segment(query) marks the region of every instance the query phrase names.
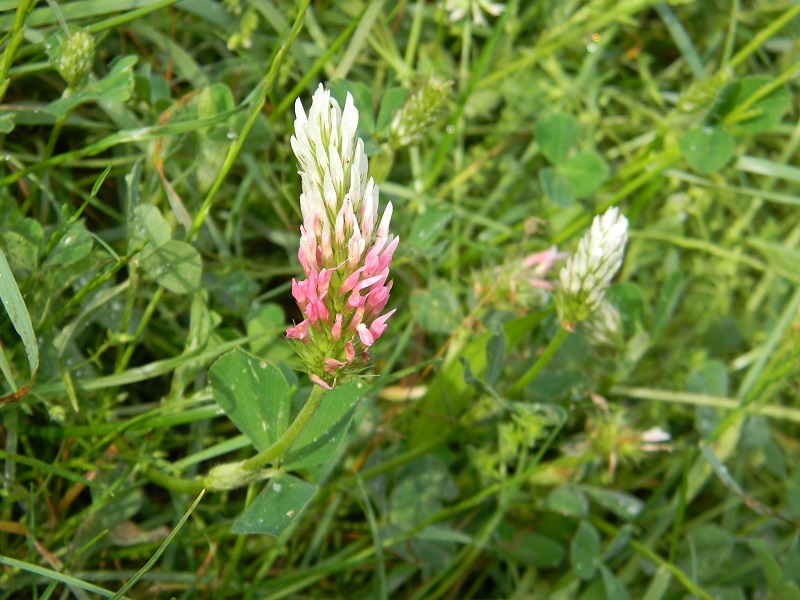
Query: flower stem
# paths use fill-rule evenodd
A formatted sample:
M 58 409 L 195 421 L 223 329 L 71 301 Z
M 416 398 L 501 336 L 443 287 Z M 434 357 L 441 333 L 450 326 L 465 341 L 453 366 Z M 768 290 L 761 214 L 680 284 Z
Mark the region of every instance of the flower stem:
M 153 483 L 165 489 L 178 493 L 197 494 L 204 489 L 203 479 L 187 479 L 168 474 L 153 466 L 147 466 L 143 472 L 144 477 Z
M 273 445 L 255 456 L 242 463 L 242 469 L 246 471 L 255 471 L 269 463 L 274 462 L 286 454 L 298 437 L 304 430 L 317 411 L 327 390 L 321 386 L 315 385 L 305 404 L 291 425 Z
M 509 394 L 514 395 L 520 392 L 532 381 L 536 378 L 553 357 L 568 336 L 569 331 L 562 326 L 550 341 L 544 352 L 538 358 L 528 371 L 510 388 Z
M 280 470 L 274 469 L 261 470 L 267 464 L 276 462 L 285 455 L 299 436 L 305 429 L 321 405 L 326 389 L 315 385 L 305 404 L 291 425 L 274 444 L 254 457 L 239 463 L 226 463 L 211 470 L 208 476 L 202 479 L 185 479 L 168 474 L 154 467 L 148 467 L 144 472 L 145 477 L 154 483 L 172 491 L 193 494 L 197 493 L 202 489 L 209 491 L 218 491 L 232 489 L 263 479 L 275 476 Z

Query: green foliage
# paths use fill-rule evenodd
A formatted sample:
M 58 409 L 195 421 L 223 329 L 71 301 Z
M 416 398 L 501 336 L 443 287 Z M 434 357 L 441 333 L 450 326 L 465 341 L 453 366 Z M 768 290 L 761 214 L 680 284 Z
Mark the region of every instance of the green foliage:
M 282 435 L 289 425 L 290 409 L 290 396 L 288 383 L 279 369 L 238 348 L 220 358 L 209 371 L 209 378 L 215 400 L 239 429 L 258 450 L 266 450 Z
M 283 474 L 272 478 L 261 493 L 257 496 L 251 505 L 234 521 L 231 529 L 232 533 L 241 534 L 269 534 L 275 536 L 279 536 L 290 527 L 297 522 L 305 508 L 317 492 L 317 486 L 288 475 Z
M 734 155 L 735 147 L 735 139 L 721 127 L 696 127 L 685 134 L 680 143 L 680 148 L 683 155 L 692 167 L 700 173 L 705 174 L 717 171 L 726 165 Z
M 69 112 L 81 103 L 101 101 L 124 102 L 130 98 L 134 83 L 132 70 L 137 61 L 138 57 L 134 56 L 129 56 L 120 59 L 113 66 L 109 74 L 99 81 L 89 83 L 78 90 L 48 105 L 45 110 L 49 113 L 59 118 L 65 118 Z
M 573 115 L 554 113 L 537 120 L 535 134 L 542 153 L 554 167 L 546 167 L 540 170 L 539 179 L 545 193 L 549 199 L 557 205 L 563 207 L 570 206 L 577 199 L 587 198 L 597 192 L 609 176 L 608 168 L 600 155 L 593 151 L 578 151 L 581 135 L 579 122 Z
M 796 117 L 799 7 L 790 2 L 448 2 L 318 2 L 287 0 L 156 2 L 129 0 L 47 3 L 0 2 L 0 434 L 2 489 L 0 496 L 0 598 L 108 597 L 245 598 L 315 597 L 454 598 L 800 598 L 800 453 L 798 447 L 800 197 Z M 310 381 L 285 338 L 286 329 L 300 320 L 290 282 L 299 276 L 300 182 L 290 144 L 295 100 L 307 101 L 321 81 L 341 103 L 351 93 L 382 207 L 394 203 L 391 233 L 401 238 L 391 269 L 393 316 L 358 379 L 322 393 Z M 615 331 L 603 342 L 587 322 L 566 333 L 553 310 L 552 287 L 591 219 L 614 205 L 631 221 L 625 260 L 606 296 Z

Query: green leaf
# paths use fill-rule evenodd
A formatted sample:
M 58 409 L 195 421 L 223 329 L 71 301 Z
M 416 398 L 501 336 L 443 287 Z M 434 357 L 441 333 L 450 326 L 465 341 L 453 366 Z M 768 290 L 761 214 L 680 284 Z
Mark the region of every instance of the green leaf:
M 13 270 L 21 269 L 34 270 L 38 264 L 39 256 L 42 246 L 44 235 L 41 225 L 35 220 L 26 218 L 15 223 L 12 230 L 4 232 L 2 237 L 7 258 Z
M 580 134 L 580 126 L 576 118 L 571 115 L 555 113 L 545 116 L 538 121 L 535 128 L 535 135 L 542 154 L 554 165 L 559 165 L 565 162 L 570 151 L 577 146 Z
M 410 93 L 406 88 L 389 88 L 384 94 L 379 111 L 375 129 L 375 134 L 385 134 L 388 130 L 394 117 L 397 112 L 404 104 L 408 98 Z
M 200 283 L 202 271 L 202 265 L 200 256 L 196 249 L 188 243 L 170 239 L 168 242 L 158 247 L 140 261 L 141 267 L 148 276 L 167 289 L 178 294 L 187 293 L 197 289 Z
M 566 552 L 564 544 L 543 535 L 535 533 L 523 533 L 520 540 L 518 553 L 525 563 L 538 568 L 555 568 L 560 566 L 565 558 Z
M 681 298 L 686 287 L 685 277 L 681 271 L 671 271 L 667 277 L 661 292 L 655 312 L 653 331 L 653 339 L 656 340 L 661 337 L 670 321 Z
M 630 544 L 631 540 L 634 536 L 635 530 L 633 524 L 628 523 L 619 528 L 614 534 L 613 538 L 605 546 L 602 558 L 604 563 L 609 563 L 619 554 L 630 549 Z
M 257 496 L 253 502 L 233 523 L 231 531 L 237 534 L 268 534 L 276 537 L 280 535 L 296 521 L 317 492 L 319 487 L 286 474 L 271 479 L 262 492 Z
M 453 214 L 449 207 L 442 205 L 430 206 L 422 213 L 416 216 L 411 226 L 410 235 L 404 243 L 408 243 L 413 245 L 422 250 L 426 250 L 430 249 L 453 218 Z
M 497 393 L 488 385 L 483 381 L 475 377 L 468 361 L 466 357 L 460 356 L 458 360 L 463 366 L 464 372 L 463 379 L 465 384 L 473 386 L 479 393 L 484 393 L 488 395 L 497 395 Z
M 392 524 L 399 525 L 405 528 L 413 527 L 422 521 L 426 516 L 434 513 L 441 508 L 441 500 L 453 499 L 457 495 L 458 491 L 450 473 L 441 460 L 433 456 L 426 456 L 410 464 L 397 476 L 397 482 L 392 491 L 390 501 L 389 519 Z
M 759 559 L 765 576 L 766 581 L 771 591 L 775 591 L 778 586 L 782 583 L 783 570 L 775 555 L 775 551 L 765 540 L 758 538 L 748 540 L 748 544 Z
M 209 379 L 214 399 L 243 434 L 247 436 L 257 450 L 262 451 L 270 447 L 283 433 L 288 427 L 291 407 L 289 387 L 282 373 L 272 364 L 265 362 L 241 349 L 237 348 L 219 358 L 209 370 Z
M 792 106 L 793 96 L 785 86 L 781 85 L 764 97 L 749 105 L 734 125 L 738 130 L 752 134 L 768 131 L 778 124 L 786 111 Z M 741 79 L 732 94 L 727 98 L 721 109 L 722 114 L 731 112 L 741 105 L 749 98 L 766 86 L 771 84 L 772 80 L 768 77 L 760 76 L 752 76 Z
M 464 382 L 464 373 L 461 361 L 453 360 L 445 365 L 428 388 L 428 392 L 418 405 L 419 413 L 415 421 L 410 445 L 414 447 L 424 444 L 443 433 L 442 423 L 458 417 L 471 406 L 474 394 L 468 384 Z M 541 311 L 532 313 L 524 317 L 507 321 L 503 326 L 506 339 L 507 348 L 514 348 L 519 345 L 529 332 L 535 329 L 550 312 Z M 485 333 L 474 338 L 458 355 L 466 360 L 477 377 L 483 376 L 486 369 L 486 347 L 492 334 Z
M 15 126 L 15 121 L 16 113 L 14 112 L 0 111 L 0 134 L 6 134 L 12 132 Z
M 44 264 L 49 267 L 70 265 L 84 259 L 91 251 L 93 244 L 93 237 L 82 226 L 74 225 L 68 228 L 46 260 Z
M 783 565 L 783 572 L 782 581 L 787 582 L 791 582 L 795 581 L 798 572 L 800 572 L 800 536 L 796 535 L 794 542 L 788 552 Z
M 644 502 L 636 497 L 621 491 L 586 485 L 582 485 L 581 489 L 585 492 L 599 505 L 613 513 L 618 517 L 627 521 L 636 519 L 640 515 L 644 508 Z
M 411 293 L 410 302 L 412 314 L 424 329 L 432 333 L 450 333 L 456 329 L 462 320 L 462 311 L 452 286 L 441 280 L 433 280 L 427 289 L 416 289 Z
M 672 578 L 671 572 L 663 565 L 659 567 L 654 576 L 643 597 L 643 600 L 660 600 L 665 596 Z
M 640 288 L 635 284 L 626 282 L 611 285 L 608 293 L 607 298 L 619 311 L 626 335 L 631 335 L 640 329 L 644 328 L 645 302 L 643 294 Z
M 585 518 L 588 516 L 589 503 L 585 495 L 577 486 L 570 484 L 567 484 L 554 487 L 547 497 L 546 502 L 547 508 L 555 512 L 568 517 Z
M 800 588 L 796 582 L 788 581 L 780 585 L 775 591 L 772 597 L 781 599 L 782 600 L 800 600 Z M 796 578 L 796 571 L 794 575 Z
M 215 303 L 235 313 L 242 314 L 247 312 L 259 290 L 259 287 L 247 272 L 241 269 L 232 269 L 221 272 L 217 271 L 212 271 L 203 278 L 204 285 L 211 293 Z
M 76 106 L 83 103 L 95 101 L 100 99 L 117 102 L 124 102 L 128 100 L 133 90 L 134 81 L 133 68 L 137 60 L 138 56 L 124 56 L 116 62 L 107 76 L 98 81 L 91 82 L 86 86 L 52 103 L 44 109 L 57 117 L 65 117 Z
M 95 197 L 99 191 L 101 187 L 111 170 L 112 166 L 113 165 L 109 164 L 100 175 L 93 185 L 90 195 L 91 197 Z
M 570 189 L 578 199 L 589 197 L 597 192 L 609 177 L 608 167 L 599 155 L 593 151 L 586 151 L 575 154 L 563 165 L 558 169 L 564 176 Z
M 142 250 L 139 256 L 139 261 L 153 252 L 156 248 L 165 244 L 171 239 L 171 232 L 170 227 L 158 209 L 152 205 L 138 205 L 133 212 L 133 218 L 129 225 L 129 251 L 150 238 L 152 244 Z
M 21 293 L 9 266 L 4 253 L 0 252 L 0 299 L 15 329 L 22 340 L 27 357 L 31 374 L 31 382 L 35 379 L 39 366 L 39 350 L 31 319 Z
M 691 167 L 700 173 L 705 174 L 714 172 L 722 168 L 730 161 L 734 154 L 736 145 L 733 137 L 721 126 L 715 127 L 704 126 L 706 127 L 696 127 L 687 132 L 681 139 L 679 144 L 681 152 Z
M 263 355 L 270 350 L 277 350 L 275 341 L 278 336 L 282 335 L 286 322 L 284 310 L 279 304 L 269 303 L 251 310 L 247 318 L 247 336 L 255 339 L 249 343 L 250 351 L 258 355 Z M 289 351 L 290 348 L 283 348 Z M 279 344 L 283 347 L 287 345 Z
M 192 298 L 192 302 L 190 312 L 190 325 L 187 338 L 186 351 L 199 351 L 203 349 L 207 346 L 212 328 L 212 323 L 211 316 L 202 293 L 195 293 Z
M 223 83 L 216 83 L 202 89 L 194 101 L 196 104 L 198 117 L 203 119 L 212 118 L 218 114 L 230 111 L 235 107 L 235 102 L 233 94 L 228 86 Z M 211 129 L 225 129 L 225 125 L 217 125 Z M 221 142 L 227 138 L 223 132 Z
M 595 576 L 599 562 L 601 551 L 601 542 L 600 537 L 595 528 L 587 521 L 581 521 L 580 525 L 571 543 L 571 562 L 572 570 L 576 576 L 585 581 L 592 580 Z
M 489 386 L 494 386 L 497 382 L 502 374 L 505 364 L 505 335 L 501 325 L 496 323 L 496 329 L 486 345 L 486 381 Z
M 305 469 L 325 464 L 336 456 L 339 448 L 343 442 L 351 421 L 356 403 L 362 398 L 369 388 L 361 381 L 352 381 L 328 391 L 317 412 L 297 439 L 287 454 L 282 466 L 289 470 Z
M 539 172 L 539 180 L 546 196 L 556 205 L 560 207 L 569 207 L 575 203 L 575 196 L 570 186 L 566 176 L 562 173 L 551 167 L 544 167 Z
M 696 577 L 701 582 L 711 582 L 722 573 L 724 568 L 734 551 L 735 539 L 733 535 L 721 527 L 709 524 L 698 526 L 691 530 L 685 542 L 687 548 L 696 558 Z
M 626 600 L 630 598 L 630 595 L 625 587 L 614 574 L 606 566 L 601 564 L 600 569 L 607 598 L 615 600 Z

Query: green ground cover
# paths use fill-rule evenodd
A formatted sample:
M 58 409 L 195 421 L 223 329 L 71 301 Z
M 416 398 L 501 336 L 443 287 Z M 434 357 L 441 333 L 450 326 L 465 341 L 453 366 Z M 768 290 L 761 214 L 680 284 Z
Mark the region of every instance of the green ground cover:
M 356 1 L 288 0 L 0 0 L 0 300 L 0 460 L 0 598 L 731 598 L 800 598 L 800 403 L 800 185 L 797 87 L 800 5 L 788 0 L 536 0 Z M 285 339 L 304 319 L 314 321 L 291 281 L 309 276 L 299 259 L 301 174 L 290 138 L 298 133 L 296 99 L 307 113 L 319 84 L 352 116 L 379 193 L 379 217 L 392 202 L 391 234 L 400 239 L 391 263 L 388 329 L 349 326 L 341 342 L 330 321 L 311 342 Z M 323 301 L 345 315 L 342 268 Z M 596 215 L 616 216 L 619 229 L 586 238 Z M 625 243 L 623 214 L 629 226 L 621 269 L 608 254 Z M 604 259 L 615 263 L 605 279 L 587 277 Z M 372 337 L 367 367 L 348 380 Z M 349 249 L 333 241 L 337 262 Z

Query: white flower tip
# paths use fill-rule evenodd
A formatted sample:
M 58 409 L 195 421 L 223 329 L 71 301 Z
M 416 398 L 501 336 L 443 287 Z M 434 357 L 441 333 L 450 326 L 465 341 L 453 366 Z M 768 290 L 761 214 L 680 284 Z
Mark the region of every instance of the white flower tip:
M 295 130 L 297 130 L 298 126 L 306 121 L 306 114 L 300 98 L 297 98 L 295 102 L 295 116 L 296 114 Z
M 641 437 L 643 442 L 648 443 L 663 443 L 671 440 L 671 435 L 660 427 L 653 427 L 642 433 Z
M 389 202 L 385 209 L 378 228 L 378 237 L 386 237 L 388 234 L 389 226 L 393 212 L 393 206 L 391 202 Z M 377 185 L 375 188 L 377 193 Z

